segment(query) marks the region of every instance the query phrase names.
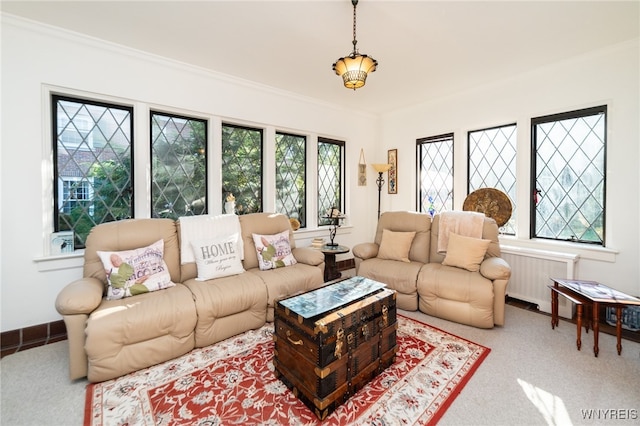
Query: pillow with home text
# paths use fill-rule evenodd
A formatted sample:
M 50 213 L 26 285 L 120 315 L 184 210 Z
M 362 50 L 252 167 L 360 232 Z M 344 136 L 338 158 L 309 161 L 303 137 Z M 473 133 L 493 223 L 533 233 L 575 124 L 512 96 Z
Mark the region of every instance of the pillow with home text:
M 245 271 L 242 264 L 238 241 L 239 237 L 238 232 L 225 237 L 203 240 L 192 241 L 192 245 L 196 262 L 198 275 L 196 279 L 202 281 L 227 276 L 240 274 Z

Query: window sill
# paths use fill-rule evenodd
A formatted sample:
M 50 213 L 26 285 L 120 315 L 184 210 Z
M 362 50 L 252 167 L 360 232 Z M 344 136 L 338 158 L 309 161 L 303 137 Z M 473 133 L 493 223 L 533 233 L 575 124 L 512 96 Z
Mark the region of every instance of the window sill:
M 81 268 L 83 267 L 84 257 L 84 250 L 77 250 L 72 253 L 61 255 L 53 255 L 38 257 L 34 259 L 39 272 Z
M 617 255 L 620 251 L 609 248 L 597 246 L 586 246 L 582 244 L 568 242 L 541 240 L 537 239 L 525 240 L 510 236 L 499 236 L 501 246 L 518 248 L 522 248 L 561 253 L 572 255 L 578 255 L 581 259 L 602 261 L 604 262 L 615 263 Z
M 83 268 L 84 256 L 84 250 L 77 250 L 73 253 L 57 255 L 45 255 L 32 259 L 37 266 L 39 272 L 62 270 L 79 268 Z M 308 240 L 319 237 L 328 239 L 329 230 L 329 226 L 324 226 L 311 229 L 300 229 L 294 232 L 294 238 L 301 241 Z M 343 225 L 337 229 L 337 235 L 343 235 L 351 233 L 353 226 L 349 225 Z
M 329 225 L 324 225 L 318 227 L 309 229 L 305 228 L 294 231 L 294 237 L 296 241 L 300 240 L 304 240 L 316 238 L 324 238 L 328 241 L 329 231 Z M 350 234 L 353 228 L 353 225 L 341 225 L 337 230 L 336 234 L 341 235 Z

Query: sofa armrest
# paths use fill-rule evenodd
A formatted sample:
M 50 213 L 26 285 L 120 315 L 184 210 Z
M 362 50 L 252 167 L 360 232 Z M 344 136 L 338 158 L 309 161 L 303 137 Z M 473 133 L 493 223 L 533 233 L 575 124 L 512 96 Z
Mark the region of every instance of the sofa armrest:
M 379 245 L 375 243 L 360 243 L 353 247 L 352 251 L 354 256 L 363 260 L 373 258 L 377 256 L 379 248 Z
M 325 260 L 324 255 L 321 251 L 317 250 L 307 247 L 297 247 L 292 250 L 292 253 L 296 260 L 298 262 L 313 266 L 318 266 L 324 263 Z
M 95 278 L 83 278 L 70 283 L 61 290 L 56 299 L 55 306 L 58 312 L 62 315 L 91 314 L 100 304 L 102 300 L 104 287 L 101 281 Z
M 508 263 L 504 259 L 497 257 L 491 257 L 486 259 L 481 263 L 480 267 L 480 271 L 481 275 L 493 281 L 498 280 L 509 280 L 511 273 L 511 269 Z

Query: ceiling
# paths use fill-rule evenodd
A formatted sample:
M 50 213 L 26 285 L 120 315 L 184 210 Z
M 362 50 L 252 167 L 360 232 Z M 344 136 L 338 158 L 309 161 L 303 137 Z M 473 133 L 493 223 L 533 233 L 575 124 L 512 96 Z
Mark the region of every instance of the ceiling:
M 559 61 L 639 37 L 640 17 L 639 1 L 397 1 L 360 0 L 357 9 L 357 35 L 359 51 L 374 57 L 379 63 L 378 70 L 369 76 L 366 86 L 356 91 L 345 89 L 331 67 L 334 62 L 351 51 L 353 7 L 349 0 L 243 1 L 28 1 L 3 1 L 2 11 L 204 68 L 346 107 L 376 114 L 388 112 L 508 78 Z

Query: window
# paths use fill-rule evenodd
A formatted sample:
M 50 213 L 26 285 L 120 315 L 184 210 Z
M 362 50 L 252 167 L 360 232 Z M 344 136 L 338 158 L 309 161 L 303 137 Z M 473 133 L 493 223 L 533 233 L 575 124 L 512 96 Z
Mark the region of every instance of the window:
M 535 178 L 531 188 L 534 199 L 531 212 L 531 235 L 540 238 L 604 245 L 605 195 L 606 105 L 592 108 L 532 119 L 532 168 Z
M 318 224 L 323 225 L 331 224 L 324 217 L 329 209 L 334 207 L 344 213 L 343 184 L 344 150 L 345 142 L 323 138 L 319 138 L 318 143 Z
M 306 137 L 278 132 L 276 135 L 276 211 L 287 215 L 291 218 L 295 218 L 299 220 L 302 228 L 306 227 Z
M 418 211 L 428 213 L 432 216 L 446 210 L 452 210 L 453 206 L 453 133 L 437 136 L 417 139 L 418 179 L 417 185 L 418 193 Z
M 132 217 L 133 213 L 132 174 L 133 169 L 132 158 L 132 129 L 133 108 L 61 96 L 52 95 L 52 110 L 54 161 L 54 227 L 55 231 L 74 231 L 75 248 L 83 248 L 89 231 L 97 224 Z
M 176 219 L 181 216 L 190 215 L 199 215 L 207 213 L 206 187 L 207 178 L 206 157 L 207 123 L 203 120 L 160 113 L 151 111 L 151 217 L 158 217 Z
M 88 180 L 76 177 L 69 177 L 63 176 L 60 178 L 62 185 L 58 189 L 62 191 L 58 199 L 64 202 L 59 210 L 65 214 L 69 214 L 75 209 L 84 204 L 89 204 L 89 213 L 93 215 L 93 205 L 90 203 L 93 197 L 92 184 L 92 179 Z
M 512 215 L 508 222 L 503 226 L 502 231 L 506 234 L 515 235 L 516 225 L 516 156 L 517 128 L 515 124 L 468 132 L 468 194 L 480 188 L 495 188 L 504 192 L 509 196 L 512 206 Z
M 236 204 L 236 213 L 240 215 L 263 211 L 262 193 L 263 194 L 262 168 L 263 131 L 259 129 L 223 124 L 222 129 L 222 190 L 223 206 L 227 196 L 234 195 Z

